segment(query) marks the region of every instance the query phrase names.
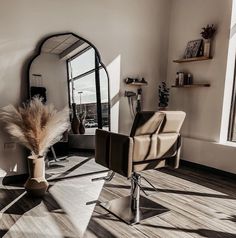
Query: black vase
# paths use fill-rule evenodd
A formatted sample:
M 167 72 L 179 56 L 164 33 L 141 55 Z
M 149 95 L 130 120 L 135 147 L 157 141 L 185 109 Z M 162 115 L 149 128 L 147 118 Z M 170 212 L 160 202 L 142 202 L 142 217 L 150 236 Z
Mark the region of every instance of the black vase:
M 85 134 L 85 129 L 84 120 L 80 121 L 79 130 L 80 135 L 81 134 Z
M 78 134 L 80 133 L 79 126 L 80 128 L 80 123 L 78 117 L 77 118 L 76 108 L 76 104 L 74 103 L 72 103 L 72 116 L 71 127 L 73 134 Z

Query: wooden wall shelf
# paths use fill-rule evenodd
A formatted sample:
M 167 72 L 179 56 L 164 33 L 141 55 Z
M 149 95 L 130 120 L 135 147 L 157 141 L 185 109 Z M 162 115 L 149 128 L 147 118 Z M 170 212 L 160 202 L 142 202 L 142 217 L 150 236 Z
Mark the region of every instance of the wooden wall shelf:
M 210 60 L 213 58 L 209 57 L 201 56 L 203 57 L 198 57 L 183 59 L 173 60 L 174 63 L 183 63 L 192 62 L 201 61 Z
M 173 85 L 170 87 L 179 88 L 191 88 L 206 87 L 210 87 L 210 84 L 199 84 L 201 83 L 197 84 L 185 85 Z

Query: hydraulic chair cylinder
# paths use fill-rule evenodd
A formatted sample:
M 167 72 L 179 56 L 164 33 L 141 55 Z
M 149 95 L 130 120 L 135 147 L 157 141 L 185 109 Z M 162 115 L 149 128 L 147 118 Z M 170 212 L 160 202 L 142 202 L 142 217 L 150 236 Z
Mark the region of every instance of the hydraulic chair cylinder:
M 140 203 L 140 192 L 141 176 L 139 174 L 135 173 L 134 172 L 131 178 L 131 197 L 130 195 L 131 201 L 131 207 L 132 211 L 137 211 L 137 212 L 139 211 Z

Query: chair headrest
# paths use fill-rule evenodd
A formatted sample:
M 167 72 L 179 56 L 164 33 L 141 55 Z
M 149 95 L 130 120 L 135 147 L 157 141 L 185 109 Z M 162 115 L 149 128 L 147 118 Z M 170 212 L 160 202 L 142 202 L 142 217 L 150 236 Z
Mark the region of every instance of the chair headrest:
M 162 123 L 164 119 L 165 115 L 163 112 L 148 111 L 144 111 L 142 112 L 138 112 L 135 117 L 131 131 L 130 135 L 131 137 L 140 135 L 153 134 L 157 134 L 159 131 Z
M 130 135 L 131 137 L 141 135 L 153 134 L 164 133 L 178 133 L 180 130 L 184 120 L 185 116 L 185 112 L 179 111 L 144 111 L 136 114 Z
M 160 133 L 179 133 L 180 130 L 184 121 L 186 114 L 185 112 L 181 111 L 163 111 L 161 112 L 165 113 L 165 117 L 162 125 L 160 131 Z

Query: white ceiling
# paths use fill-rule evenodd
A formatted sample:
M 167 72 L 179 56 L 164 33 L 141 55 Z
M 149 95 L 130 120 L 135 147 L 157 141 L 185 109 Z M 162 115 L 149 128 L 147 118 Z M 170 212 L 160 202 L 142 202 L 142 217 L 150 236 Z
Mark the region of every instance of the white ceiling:
M 81 40 L 80 39 L 76 37 L 71 34 L 66 34 L 68 35 L 62 35 L 49 38 L 43 45 L 42 50 L 40 50 L 44 53 L 59 54 L 60 54 L 65 50 L 77 42 Z

